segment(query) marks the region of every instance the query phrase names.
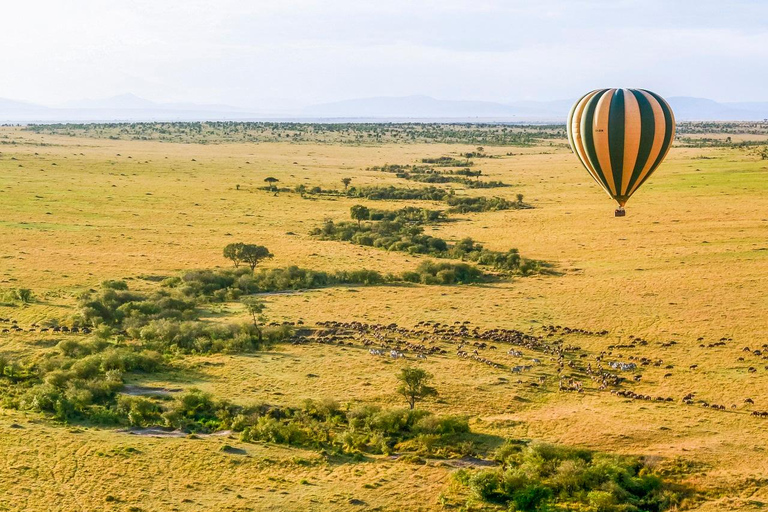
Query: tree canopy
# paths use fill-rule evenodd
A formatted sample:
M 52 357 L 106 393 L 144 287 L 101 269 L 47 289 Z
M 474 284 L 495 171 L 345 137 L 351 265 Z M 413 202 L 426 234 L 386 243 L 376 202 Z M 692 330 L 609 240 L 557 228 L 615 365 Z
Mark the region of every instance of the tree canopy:
M 274 256 L 266 247 L 253 244 L 234 243 L 226 245 L 223 252 L 224 257 L 231 260 L 236 268 L 241 263 L 245 263 L 253 270 L 262 260 L 270 258 Z
M 428 397 L 438 395 L 437 390 L 429 385 L 433 375 L 420 368 L 406 367 L 401 370 L 397 377 L 400 382 L 400 384 L 397 390 L 398 394 L 404 396 L 410 407 L 410 409 L 414 409 L 416 402 L 421 401 Z
M 351 207 L 350 211 L 352 219 L 357 220 L 359 226 L 361 221 L 369 218 L 370 214 L 370 210 L 366 207 L 362 205 L 355 205 Z

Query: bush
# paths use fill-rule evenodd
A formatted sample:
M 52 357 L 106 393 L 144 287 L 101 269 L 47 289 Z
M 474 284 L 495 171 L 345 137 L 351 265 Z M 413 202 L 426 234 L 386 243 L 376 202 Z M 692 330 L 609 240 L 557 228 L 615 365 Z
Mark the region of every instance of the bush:
M 486 471 L 480 471 L 473 474 L 467 479 L 466 483 L 477 497 L 482 500 L 494 503 L 506 503 L 508 500 L 508 496 L 503 490 L 501 484 L 501 476 L 498 472 Z
M 87 341 L 63 340 L 57 346 L 59 350 L 51 352 L 24 364 L 26 371 L 23 376 L 19 375 L 15 387 L 9 389 L 9 397 L 17 397 L 5 402 L 12 407 L 50 414 L 59 421 L 88 421 L 98 424 L 110 424 L 127 423 L 131 408 L 124 404 L 135 399 L 117 396 L 124 386 L 123 378 L 125 374 L 139 372 L 156 372 L 164 367 L 164 361 L 159 353 L 133 346 L 117 347 L 99 339 L 92 339 Z M 130 415 L 136 416 L 141 410 L 137 404 Z
M 106 426 L 109 425 L 118 425 L 126 423 L 123 415 L 114 409 L 108 407 L 95 405 L 90 408 L 88 415 L 88 421 L 94 424 Z
M 416 271 L 419 275 L 421 282 L 425 284 L 464 284 L 482 281 L 483 276 L 482 272 L 477 267 L 466 264 L 436 263 L 429 260 L 425 260 L 419 264 Z
M 100 369 L 105 372 L 112 370 L 118 370 L 121 372 L 128 372 L 139 371 L 149 373 L 154 373 L 163 367 L 163 358 L 158 352 L 152 351 L 143 351 L 139 352 L 131 350 L 114 348 L 103 352 L 100 356 L 101 360 L 101 364 Z
M 241 435 L 241 440 L 248 442 L 258 440 L 262 441 L 282 444 L 295 445 L 302 444 L 306 438 L 304 431 L 297 425 L 292 422 L 283 422 L 271 417 L 263 416 L 259 418 L 254 426 L 246 428 Z
M 254 409 L 247 416 L 240 412 L 231 423 L 233 429 L 242 429 L 241 440 L 249 442 L 258 441 L 326 448 L 330 450 L 354 454 L 369 452 L 377 454 L 391 453 L 396 445 L 400 451 L 414 451 L 427 455 L 466 453 L 459 435 L 470 434 L 465 420 L 456 417 L 438 418 L 432 423 L 419 423 L 432 415 L 425 411 L 402 409 L 384 410 L 376 406 L 361 406 L 347 412 L 343 411 L 337 402 L 331 400 L 317 401 L 307 400 L 301 409 Z M 430 434 L 424 429 L 431 429 Z
M 448 193 L 444 189 L 432 186 L 421 188 L 399 188 L 392 186 L 369 186 L 367 187 L 351 188 L 347 191 L 346 195 L 350 197 L 366 198 L 372 200 L 426 200 L 441 201 Z
M 179 286 L 180 292 L 189 297 L 219 300 L 232 300 L 247 294 L 314 288 L 343 284 L 379 284 L 386 281 L 384 276 L 373 270 L 343 271 L 331 273 L 306 269 L 295 266 L 290 266 L 285 268 L 263 269 L 253 274 L 246 269 L 186 272 L 180 281 L 185 285 Z M 169 286 L 178 286 L 175 282 Z
M 661 511 L 678 502 L 691 491 L 669 483 L 638 459 L 597 453 L 582 449 L 543 444 L 523 446 L 519 444 L 506 444 L 497 451 L 496 458 L 502 462 L 502 468 L 457 473 L 456 478 L 459 483 L 468 487 L 477 498 L 488 502 L 501 504 L 522 511 L 558 509 L 579 510 L 594 512 L 620 512 L 636 510 Z
M 550 499 L 553 493 L 551 489 L 545 486 L 533 484 L 522 489 L 516 492 L 512 495 L 512 500 L 518 510 L 525 511 L 533 511 L 540 510 L 539 506 L 541 503 Z
M 219 352 L 223 351 L 234 352 L 244 352 L 257 350 L 261 348 L 264 342 L 261 336 L 261 332 L 257 326 L 245 323 L 241 324 L 230 323 L 226 324 L 217 324 L 194 321 L 164 320 L 152 320 L 140 329 L 128 330 L 132 335 L 144 341 L 150 346 L 166 351 L 172 351 Z
M 366 269 L 331 272 L 316 271 L 295 266 L 271 269 L 263 269 L 251 275 L 240 275 L 242 271 L 232 270 L 200 271 L 185 274 L 182 280 L 188 286 L 181 286 L 178 290 L 190 298 L 220 300 L 219 297 L 226 298 L 241 297 L 246 294 L 274 292 L 278 291 L 308 289 L 344 285 L 373 286 L 387 283 L 408 282 L 431 284 L 461 284 L 484 281 L 485 277 L 479 269 L 471 265 L 459 263 L 436 263 L 424 263 L 414 272 L 405 272 L 400 275 L 384 275 L 379 272 Z M 194 276 L 203 276 L 204 284 L 196 282 Z M 438 243 L 431 246 L 439 248 L 443 246 Z M 436 276 L 440 271 L 445 271 L 441 276 Z M 149 321 L 148 325 L 159 325 Z M 217 286 L 226 286 L 225 290 Z
M 461 434 L 470 433 L 468 417 L 451 415 L 445 416 L 436 416 L 430 415 L 422 418 L 415 424 L 415 431 L 422 433 L 445 435 Z
M 483 196 L 477 197 L 464 197 L 450 196 L 446 201 L 449 207 L 448 213 L 462 213 L 496 211 L 520 208 L 522 203 L 508 200 L 498 197 L 488 198 Z
M 208 270 L 187 272 L 175 279 L 171 278 L 163 280 L 164 289 L 151 294 L 138 293 L 127 290 L 123 282 L 107 281 L 99 292 L 86 293 L 80 299 L 79 320 L 94 325 L 98 340 L 85 344 L 72 340 L 63 340 L 58 347 L 65 356 L 74 357 L 92 354 L 108 346 L 107 340 L 115 334 L 126 334 L 143 341 L 146 345 L 162 351 L 228 352 L 233 353 L 258 350 L 266 343 L 273 343 L 291 336 L 292 332 L 287 328 L 263 330 L 254 324 L 217 323 L 198 321 L 198 302 L 202 300 L 230 300 L 260 290 L 260 286 L 248 268 L 218 271 Z M 137 357 L 127 352 L 107 354 L 109 367 L 127 371 L 138 370 L 154 372 L 161 361 L 159 355 Z M 288 270 L 287 275 L 266 271 L 259 273 L 262 283 L 276 280 L 280 285 L 305 282 L 323 278 L 323 274 L 315 274 L 293 267 Z M 374 272 L 364 271 L 351 276 L 368 283 L 380 282 L 384 278 Z M 86 362 L 81 362 L 78 372 L 85 371 Z
M 62 393 L 61 389 L 51 384 L 46 383 L 35 386 L 30 389 L 21 397 L 20 404 L 20 408 L 41 412 L 50 412 L 52 413 L 56 411 L 56 405 L 62 398 Z
M 22 304 L 27 304 L 31 303 L 34 299 L 34 294 L 30 289 L 24 288 L 20 288 L 13 291 L 14 295 L 14 299 Z
M 371 246 L 385 250 L 429 255 L 434 257 L 466 260 L 514 274 L 527 275 L 541 270 L 543 266 L 540 262 L 533 260 L 523 260 L 516 248 L 505 252 L 489 251 L 469 237 L 451 246 L 446 240 L 430 235 L 424 234 L 423 221 L 415 220 L 411 217 L 397 216 L 393 220 L 385 219 L 362 224 L 351 222 L 334 222 L 329 220 L 322 226 L 313 230 L 310 234 L 325 240 L 347 241 L 359 245 Z M 461 276 L 454 276 L 449 271 L 437 276 L 441 270 L 459 270 L 457 269 L 437 269 L 428 276 L 421 272 L 423 276 L 420 280 L 427 284 L 444 284 L 465 283 L 478 281 L 481 274 L 464 267 Z M 409 273 L 402 280 L 416 282 L 413 274 Z
M 153 401 L 144 397 L 130 396 L 120 396 L 117 402 L 116 411 L 120 417 L 125 417 L 131 426 L 145 427 L 157 424 L 162 418 L 161 414 L 162 410 L 160 406 Z
M 433 165 L 388 165 L 371 167 L 367 170 L 397 174 L 398 178 L 425 183 L 459 183 L 468 188 L 488 188 L 505 187 L 510 186 L 499 181 L 479 181 L 482 171 L 473 171 L 469 169 L 473 164 L 468 158 L 473 157 L 483 157 L 487 156 L 474 153 L 468 153 L 467 160 L 458 160 L 452 157 L 446 157 L 422 159 L 422 163 Z M 458 167 L 464 169 L 454 170 L 439 170 L 446 167 Z M 477 179 L 468 179 L 473 177 Z
M 172 406 L 162 415 L 167 426 L 179 429 L 185 429 L 191 431 L 206 431 L 218 429 L 221 423 L 220 413 L 230 408 L 229 403 L 225 401 L 217 402 L 209 393 L 193 388 L 178 397 Z
M 102 288 L 106 289 L 117 290 L 128 290 L 128 286 L 126 282 L 122 280 L 107 280 L 102 282 Z
M 178 319 L 194 317 L 195 306 L 194 302 L 171 297 L 167 292 L 161 291 L 151 295 L 129 291 L 126 287 L 115 285 L 116 282 L 108 281 L 102 288 L 100 292 L 84 294 L 79 301 L 79 320 L 89 325 L 96 327 L 103 325 L 110 327 L 116 327 L 127 326 L 140 327 L 152 320 L 164 318 L 174 318 Z

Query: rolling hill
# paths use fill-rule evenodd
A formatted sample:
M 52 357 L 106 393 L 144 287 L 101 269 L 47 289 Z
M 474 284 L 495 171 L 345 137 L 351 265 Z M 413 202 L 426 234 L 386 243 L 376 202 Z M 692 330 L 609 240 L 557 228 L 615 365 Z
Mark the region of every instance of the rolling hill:
M 158 103 L 130 94 L 124 94 L 105 99 L 72 101 L 57 107 L 39 105 L 0 98 L 0 123 L 25 123 L 126 121 L 303 120 L 310 121 L 327 120 L 356 122 L 367 121 L 430 120 L 466 122 L 490 121 L 497 122 L 549 122 L 562 123 L 575 99 L 545 101 L 518 101 L 507 103 L 484 101 L 448 100 L 419 95 L 395 97 L 391 96 L 351 99 L 296 108 L 272 105 L 249 109 L 231 105 L 182 103 Z M 668 98 L 677 119 L 683 121 L 760 121 L 768 118 L 768 102 L 745 102 L 723 103 L 708 99 L 681 96 Z

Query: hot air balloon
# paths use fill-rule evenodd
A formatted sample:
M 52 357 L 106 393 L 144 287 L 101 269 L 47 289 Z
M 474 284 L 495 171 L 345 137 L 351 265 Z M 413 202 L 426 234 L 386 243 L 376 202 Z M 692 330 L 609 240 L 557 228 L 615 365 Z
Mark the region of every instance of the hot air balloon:
M 578 100 L 569 113 L 567 125 L 568 138 L 572 149 L 592 177 L 619 205 L 614 215 L 625 216 L 624 207 L 627 201 L 658 167 L 667 154 L 675 135 L 675 122 L 673 113 L 667 102 L 657 94 L 643 89 L 599 89 L 588 93 Z

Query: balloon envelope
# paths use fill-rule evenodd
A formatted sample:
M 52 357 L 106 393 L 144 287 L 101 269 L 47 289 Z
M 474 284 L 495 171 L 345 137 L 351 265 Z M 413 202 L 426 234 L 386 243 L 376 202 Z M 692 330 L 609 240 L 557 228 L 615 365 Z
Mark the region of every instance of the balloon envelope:
M 599 89 L 588 93 L 578 100 L 569 113 L 567 125 L 568 138 L 572 149 L 595 181 L 622 207 L 633 194 L 651 175 L 661 163 L 669 150 L 675 134 L 675 122 L 673 112 L 665 100 L 655 93 L 640 89 Z

